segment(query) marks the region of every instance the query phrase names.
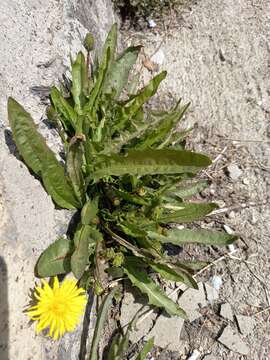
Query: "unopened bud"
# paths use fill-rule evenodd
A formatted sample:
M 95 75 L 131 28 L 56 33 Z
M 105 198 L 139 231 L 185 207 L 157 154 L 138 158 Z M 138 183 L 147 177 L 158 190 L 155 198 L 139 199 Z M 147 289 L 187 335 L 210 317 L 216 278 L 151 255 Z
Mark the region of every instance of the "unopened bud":
M 84 44 L 83 44 L 85 48 L 88 52 L 92 51 L 94 48 L 94 38 L 92 34 L 91 33 L 87 33 L 87 35 L 86 35 L 84 40 Z
M 141 188 L 138 189 L 138 195 L 140 196 L 144 196 L 146 194 L 146 190 L 145 189 L 141 187 Z
M 120 200 L 118 198 L 114 198 L 113 201 L 113 205 L 115 206 L 119 206 L 120 204 Z

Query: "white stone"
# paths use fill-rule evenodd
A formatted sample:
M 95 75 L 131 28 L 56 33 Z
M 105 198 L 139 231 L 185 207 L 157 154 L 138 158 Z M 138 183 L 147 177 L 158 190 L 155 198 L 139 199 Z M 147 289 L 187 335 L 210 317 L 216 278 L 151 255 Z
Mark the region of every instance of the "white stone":
M 238 315 L 236 317 L 239 328 L 241 333 L 246 336 L 246 335 L 250 334 L 253 330 L 256 324 L 256 322 L 254 318 L 248 316 Z
M 184 309 L 187 314 L 188 317 L 191 322 L 202 316 L 198 310 L 202 307 L 204 307 L 208 305 L 208 303 L 206 299 L 205 294 L 203 283 L 199 283 L 198 285 L 199 289 L 198 290 L 190 288 L 185 291 L 181 296 L 179 299 L 178 303 L 180 307 Z
M 188 360 L 195 360 L 199 359 L 199 358 L 201 354 L 199 350 L 195 349 L 192 353 L 187 359 Z
M 143 313 L 150 309 L 148 307 L 142 308 L 142 306 L 147 304 L 147 298 L 140 294 L 136 289 L 132 289 L 132 292 L 126 292 L 122 301 L 121 312 L 120 322 L 121 326 L 125 329 L 129 323 L 137 313 L 141 308 Z M 130 340 L 133 342 L 137 342 L 143 337 L 147 335 L 153 325 L 153 322 L 156 317 L 156 314 L 152 314 L 143 321 L 137 325 L 135 329 L 134 328 L 130 335 Z
M 222 317 L 228 320 L 232 321 L 234 320 L 233 315 L 232 309 L 229 303 L 226 303 L 221 305 L 220 314 Z
M 229 326 L 227 326 L 224 330 L 220 337 L 219 336 L 218 341 L 234 352 L 236 352 L 243 355 L 248 355 L 249 351 L 249 347 L 243 341 L 237 333 Z
M 147 339 L 154 337 L 154 342 L 156 346 L 163 348 L 167 348 L 172 351 L 178 351 L 181 349 L 181 345 L 180 336 L 182 328 L 184 324 L 184 320 L 178 316 L 170 316 L 166 314 L 161 314 L 158 318 L 153 328 L 147 336 Z
M 211 285 L 218 291 L 220 290 L 220 286 L 221 288 L 223 281 L 222 283 L 222 278 L 220 276 L 214 275 L 210 280 Z
M 235 164 L 230 164 L 227 168 L 230 178 L 234 181 L 236 181 L 242 174 L 242 170 Z
M 160 65 L 160 66 L 164 63 L 165 57 L 165 55 L 162 49 L 159 49 L 151 58 L 152 61 L 156 64 Z
M 207 283 L 205 283 L 205 288 L 207 299 L 210 303 L 210 304 L 214 304 L 212 303 L 220 298 L 219 297 L 218 290 L 216 289 L 212 286 Z

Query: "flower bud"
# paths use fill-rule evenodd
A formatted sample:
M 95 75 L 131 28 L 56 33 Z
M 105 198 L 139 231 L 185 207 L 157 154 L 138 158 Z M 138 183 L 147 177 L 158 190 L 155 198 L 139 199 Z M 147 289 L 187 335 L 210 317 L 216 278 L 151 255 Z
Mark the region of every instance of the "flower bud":
M 83 44 L 85 48 L 88 52 L 92 51 L 94 48 L 94 38 L 92 34 L 91 33 L 87 33 L 84 40 L 84 44 Z

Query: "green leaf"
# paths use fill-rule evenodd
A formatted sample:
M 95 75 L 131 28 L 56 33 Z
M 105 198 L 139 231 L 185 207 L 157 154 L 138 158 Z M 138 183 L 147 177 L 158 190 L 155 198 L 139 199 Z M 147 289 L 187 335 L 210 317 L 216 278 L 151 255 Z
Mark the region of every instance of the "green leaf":
M 173 197 L 177 197 L 183 199 L 191 197 L 195 195 L 204 189 L 208 186 L 208 182 L 206 180 L 202 180 L 193 183 L 185 184 L 187 183 L 182 184 L 174 189 L 169 190 L 164 193 L 165 196 Z
M 101 93 L 102 88 L 108 68 L 108 66 L 110 58 L 110 48 L 108 48 L 103 60 L 99 68 L 98 75 L 95 83 L 92 89 L 89 97 L 89 101 L 85 104 L 84 111 L 85 113 L 89 112 L 89 113 L 93 114 L 94 112 L 95 107 Z
M 77 115 L 70 104 L 67 101 L 56 87 L 52 87 L 51 92 L 51 97 L 54 107 L 57 112 L 57 113 L 61 115 L 60 119 L 65 130 L 68 131 L 72 131 L 72 128 L 75 132 L 77 121 Z
M 102 161 L 96 164 L 94 173 L 93 174 L 93 178 L 97 180 L 105 176 L 113 175 L 118 176 L 128 174 L 133 175 L 162 174 L 196 173 L 201 169 L 211 164 L 211 160 L 204 155 L 198 154 L 190 151 L 174 150 L 171 149 L 161 150 L 148 149 L 143 151 L 137 150 L 130 150 L 126 156 L 117 154 L 102 157 Z
M 45 153 L 42 160 L 42 179 L 46 190 L 52 198 L 57 205 L 63 208 L 69 209 L 76 208 L 81 208 L 81 202 L 77 199 L 75 195 L 69 178 L 65 175 L 65 171 L 63 166 L 58 162 L 54 156 L 52 157 L 50 153 Z
M 82 170 L 83 162 L 84 151 L 83 150 L 83 145 L 78 140 L 77 142 L 69 146 L 68 150 L 66 166 L 67 172 L 72 184 L 74 192 L 82 205 L 85 201 L 85 185 L 84 178 Z
M 64 168 L 57 160 L 54 153 L 46 144 L 45 140 L 37 130 L 33 120 L 30 115 L 30 114 L 25 111 L 22 106 L 13 99 L 9 97 L 8 106 L 9 120 L 13 133 L 13 137 L 19 151 L 25 162 L 37 175 L 41 176 L 45 187 L 47 191 L 52 197 L 56 204 L 61 207 L 70 209 L 73 208 L 80 208 L 80 204 L 75 195 L 69 180 L 65 175 Z
M 139 73 L 135 73 L 130 80 L 127 86 L 127 92 L 128 94 L 132 94 L 136 93 L 136 91 L 138 87 L 140 79 L 140 75 L 142 74 Z
M 98 206 L 99 198 L 97 195 L 96 197 L 87 201 L 84 206 L 81 212 L 81 221 L 83 225 L 89 225 L 95 221 L 99 209 Z
M 162 141 L 168 136 L 170 137 L 170 133 L 174 126 L 178 123 L 185 113 L 190 104 L 189 102 L 188 104 L 184 106 L 178 111 L 173 111 L 167 114 L 165 115 L 167 116 L 162 117 L 157 126 L 156 126 L 150 131 L 146 132 L 146 133 L 138 142 L 135 146 L 136 149 L 145 149 L 157 144 Z M 163 146 L 158 147 L 162 149 Z
M 110 71 L 107 75 L 103 90 L 104 93 L 111 93 L 113 89 L 116 91 L 115 96 L 118 98 L 120 95 L 128 80 L 128 76 L 130 71 L 132 67 L 136 61 L 141 48 L 141 46 L 134 47 L 130 47 L 125 50 L 113 63 L 111 67 Z
M 73 250 L 73 246 L 72 242 L 68 239 L 64 238 L 60 238 L 52 244 L 42 253 L 37 262 L 35 269 L 36 275 L 39 277 L 47 277 L 54 276 L 60 274 L 64 274 L 70 272 L 71 268 L 70 263 L 70 258 Z
M 198 230 L 182 229 L 172 229 L 167 231 L 166 231 L 165 235 L 161 235 L 156 233 L 148 232 L 148 235 L 150 238 L 158 240 L 164 243 L 171 243 L 176 245 L 180 245 L 194 243 L 202 244 L 207 245 L 228 245 L 234 242 L 237 238 L 237 236 L 231 235 L 221 232 L 215 232 L 207 230 L 202 229 Z
M 142 270 L 140 264 L 139 259 L 132 257 L 126 257 L 125 262 L 123 266 L 125 272 L 133 284 L 140 289 L 143 293 L 147 294 L 149 300 L 149 304 L 165 309 L 168 314 L 173 315 L 177 315 L 185 319 L 187 319 L 186 313 L 166 295 L 166 293 L 148 276 L 146 271 Z
M 173 210 L 177 210 L 172 212 L 167 211 L 158 216 L 156 220 L 158 223 L 165 224 L 174 222 L 181 223 L 188 223 L 199 220 L 217 208 L 217 205 L 213 203 L 180 203 L 179 206 L 173 206 Z
M 92 230 L 91 226 L 87 225 L 83 225 L 79 224 L 78 228 L 75 233 L 74 239 L 74 243 L 75 249 L 72 255 L 71 260 L 71 269 L 74 275 L 77 279 L 80 279 L 83 274 L 89 260 L 89 254 L 88 250 L 91 239 Z
M 137 356 L 135 360 L 146 360 L 147 358 L 148 353 L 151 351 L 154 345 L 154 337 L 153 337 L 149 339 L 146 343 L 143 348 Z
M 88 85 L 88 78 L 86 66 L 85 58 L 82 52 L 79 52 L 77 56 L 76 60 L 72 65 L 72 86 L 71 90 L 73 97 L 75 105 L 75 109 L 78 114 L 82 114 L 82 110 L 84 105 L 85 105 Z
M 186 271 L 182 269 L 180 269 L 172 264 L 167 264 L 169 265 L 157 263 L 150 261 L 148 262 L 152 269 L 160 274 L 164 279 L 177 282 L 181 282 L 192 288 L 197 289 L 198 289 L 198 286 L 196 282 L 190 274 Z
M 15 142 L 19 152 L 23 158 L 25 162 L 37 175 L 41 176 L 42 164 L 42 160 L 44 153 L 48 153 L 54 158 L 54 154 L 48 147 L 44 139 L 40 133 L 36 130 L 36 126 L 34 122 L 29 113 L 25 111 L 23 107 L 14 99 L 10 97 L 8 100 L 8 112 L 9 122 L 12 130 L 13 138 Z
M 206 261 L 188 260 L 182 260 L 176 262 L 175 265 L 186 269 L 190 272 L 195 272 L 200 270 L 210 264 L 211 263 Z
M 120 108 L 119 118 L 119 122 L 117 122 L 116 127 L 118 130 L 122 128 L 126 121 L 133 118 L 145 102 L 151 98 L 156 92 L 161 82 L 166 76 L 166 71 L 163 71 L 152 79 L 136 96 L 132 96 L 130 102 L 129 100 L 125 106 Z
M 89 360 L 98 360 L 98 348 L 100 340 L 101 340 L 102 332 L 104 328 L 110 306 L 111 306 L 112 300 L 117 290 L 117 286 L 106 296 L 99 310 L 97 318 L 94 332 L 92 340 L 90 355 Z
M 113 24 L 107 36 L 103 49 L 103 60 L 107 55 L 108 50 L 109 48 L 110 55 L 110 59 L 108 63 L 108 69 L 109 69 L 114 60 L 115 56 L 116 49 L 117 43 L 117 23 Z

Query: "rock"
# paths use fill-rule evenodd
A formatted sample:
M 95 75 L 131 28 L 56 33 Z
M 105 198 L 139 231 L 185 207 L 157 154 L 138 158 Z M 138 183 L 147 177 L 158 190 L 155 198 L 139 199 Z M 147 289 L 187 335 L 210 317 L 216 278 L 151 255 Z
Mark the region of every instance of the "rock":
M 244 185 L 249 185 L 250 183 L 248 178 L 244 178 L 242 181 Z
M 242 174 L 242 170 L 235 164 L 230 164 L 227 168 L 228 173 L 230 178 L 234 181 L 236 181 Z
M 147 336 L 147 340 L 148 339 L 154 336 L 154 344 L 162 348 L 166 348 L 172 351 L 178 351 L 181 349 L 182 345 L 180 340 L 180 336 L 182 328 L 184 324 L 184 320 L 177 316 L 170 316 L 162 313 L 157 319 L 155 325 Z
M 41 252 L 61 234 L 65 233 L 72 211 L 57 210 L 41 184 L 29 171 L 25 165 L 14 156 L 15 148 L 9 129 L 3 129 L 8 125 L 7 114 L 7 96 L 13 96 L 31 113 L 39 128 L 45 113 L 45 106 L 40 103 L 39 97 L 32 94 L 30 88 L 36 86 L 48 87 L 58 82 L 70 61 L 69 55 L 82 49 L 81 41 L 88 30 L 95 31 L 97 51 L 99 49 L 108 29 L 115 20 L 110 0 L 102 0 L 94 3 L 87 0 L 49 0 L 45 1 L 29 0 L 1 0 L 0 5 L 0 60 L 1 64 L 0 83 L 0 197 L 0 229 L 1 269 L 4 265 L 7 275 L 1 278 L 1 304 L 8 304 L 3 322 L 8 318 L 10 327 L 1 326 L 0 333 L 1 344 L 0 349 L 0 359 L 61 359 L 59 349 L 78 357 L 80 337 L 79 328 L 74 335 L 66 334 L 61 345 L 41 335 L 35 336 L 35 324 L 31 325 L 23 311 L 29 301 L 30 288 L 35 285 L 34 266 Z M 43 128 L 42 132 L 53 146 L 58 143 L 53 131 Z M 2 303 L 2 295 L 6 300 Z
M 121 312 L 120 323 L 123 328 L 125 328 L 135 315 L 142 307 L 142 306 L 147 304 L 147 298 L 145 297 L 135 289 L 133 289 L 129 292 L 126 292 L 122 301 Z M 137 328 L 132 331 L 129 339 L 133 342 L 137 342 L 143 337 L 147 335 L 153 325 L 154 319 L 156 318 L 156 314 L 152 314 L 143 321 L 137 325 Z M 143 308 L 142 313 L 145 313 L 149 308 L 145 307 L 147 308 Z
M 223 226 L 224 230 L 228 233 L 227 234 L 231 235 L 234 234 L 234 230 L 231 229 L 228 225 L 224 224 Z
M 202 307 L 207 306 L 207 303 L 208 304 L 206 299 L 205 294 L 203 283 L 199 283 L 198 285 L 199 289 L 198 290 L 189 288 L 182 294 L 178 302 L 180 307 L 184 309 L 187 314 L 188 317 L 191 322 L 195 320 L 201 316 L 200 312 L 198 310 Z
M 222 278 L 220 276 L 214 275 L 210 280 L 211 285 L 218 291 L 219 291 L 221 286 L 222 286 Z
M 188 360 L 198 360 L 201 354 L 199 350 L 195 349 L 192 353 L 187 359 Z
M 232 321 L 234 320 L 233 315 L 232 309 L 229 303 L 224 303 L 226 304 L 222 304 L 220 310 L 220 315 L 224 318 L 228 320 Z
M 249 351 L 249 347 L 243 341 L 237 333 L 229 326 L 227 326 L 222 333 L 222 334 L 218 339 L 219 342 L 224 345 L 229 349 L 240 354 L 244 355 L 248 355 Z
M 240 315 L 236 315 L 236 319 L 241 333 L 246 336 L 246 335 L 250 334 L 253 330 L 256 324 L 256 322 L 254 318 L 247 316 Z
M 231 251 L 231 253 L 235 251 L 236 250 L 234 244 L 229 244 L 228 247 L 230 253 Z
M 164 63 L 165 57 L 165 55 L 162 49 L 159 49 L 151 58 L 152 61 L 156 64 L 160 66 Z
M 215 301 L 219 299 L 219 295 L 218 290 L 213 287 L 210 285 L 206 283 L 205 282 L 205 287 L 206 295 L 207 299 L 210 303 L 211 304 Z

